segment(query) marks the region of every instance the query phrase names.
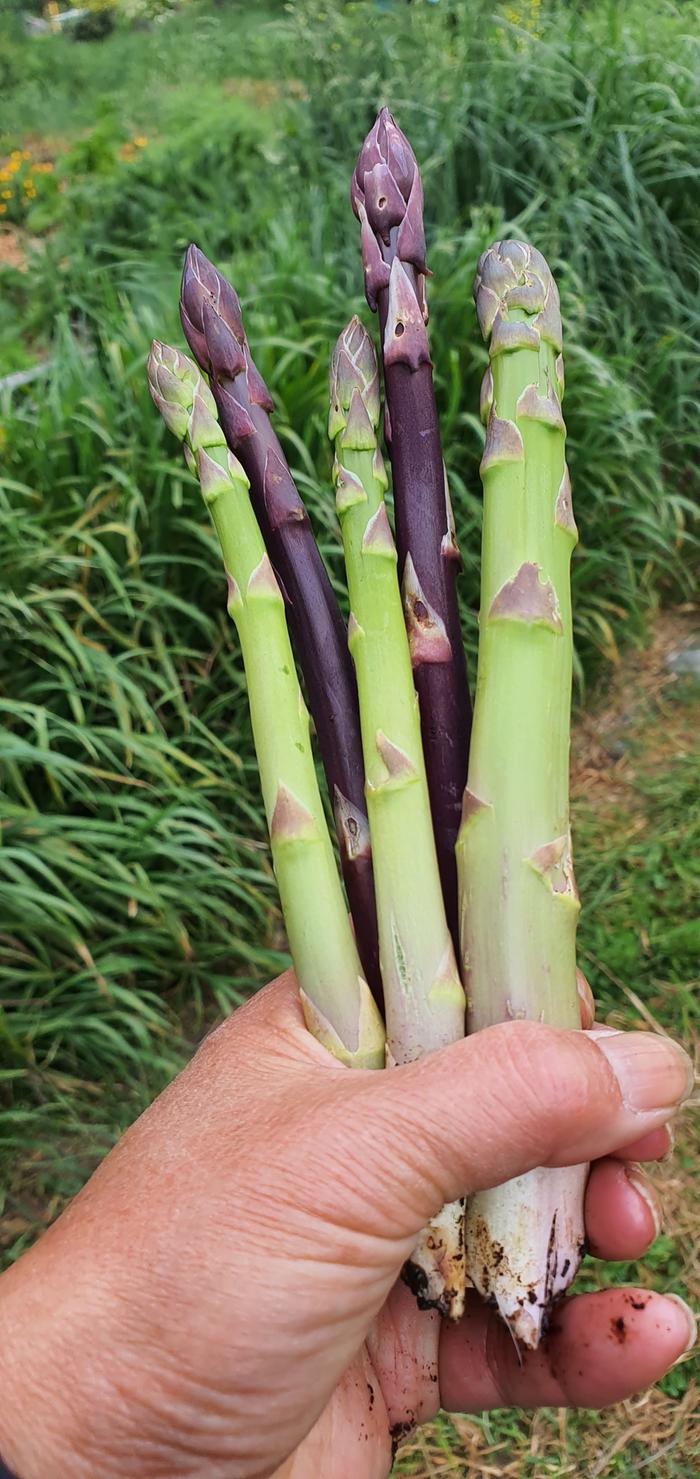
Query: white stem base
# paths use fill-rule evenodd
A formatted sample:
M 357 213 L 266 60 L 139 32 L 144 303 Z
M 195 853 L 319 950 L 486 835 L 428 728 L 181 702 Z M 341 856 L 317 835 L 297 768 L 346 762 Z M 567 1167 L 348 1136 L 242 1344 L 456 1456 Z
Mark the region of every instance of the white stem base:
M 588 1169 L 587 1165 L 552 1169 L 537 1169 L 496 1188 L 475 1194 L 468 1203 L 466 1221 L 466 1273 L 480 1294 L 497 1306 L 515 1340 L 534 1350 L 544 1335 L 554 1301 L 566 1291 L 576 1275 L 584 1249 L 583 1200 Z
M 465 1288 L 464 1202 L 456 1201 L 446 1205 L 421 1233 L 412 1255 L 404 1267 L 403 1278 L 412 1290 L 421 1309 L 435 1309 L 453 1321 L 459 1320 L 464 1312 Z

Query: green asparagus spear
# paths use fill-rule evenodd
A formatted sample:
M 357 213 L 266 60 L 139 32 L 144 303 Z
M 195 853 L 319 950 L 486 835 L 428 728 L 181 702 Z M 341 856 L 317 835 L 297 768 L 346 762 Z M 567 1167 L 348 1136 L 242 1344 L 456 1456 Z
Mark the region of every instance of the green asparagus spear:
M 221 544 L 228 587 L 228 608 L 239 633 L 249 695 L 253 731 L 277 883 L 307 1024 L 316 1037 L 341 1061 L 353 1067 L 384 1067 L 384 1028 L 362 973 L 321 802 L 310 742 L 308 716 L 299 687 L 286 624 L 283 601 L 248 496 L 248 480 L 240 463 L 229 450 L 217 418 L 214 399 L 193 362 L 177 351 L 155 341 L 148 362 L 149 387 L 154 400 L 170 429 L 183 441 L 188 464 L 197 475 Z
M 376 439 L 380 408 L 377 362 L 371 340 L 356 317 L 339 337 L 331 362 L 329 434 L 335 443 L 334 477 L 350 597 L 349 643 L 356 669 L 379 930 L 380 954 L 387 1026 L 387 1056 L 389 1063 L 404 1064 L 464 1036 L 464 995 L 458 973 L 442 895 L 421 739 L 420 721 L 397 573 L 397 556 L 383 500 L 387 481 Z M 426 1231 L 406 1275 L 423 1301 L 455 1316 L 461 1312 L 464 1294 L 463 1209 L 456 1202 Z
M 533 247 L 503 240 L 481 257 L 473 292 L 490 359 L 483 386 L 482 411 L 488 419 L 483 463 L 484 511 L 478 675 L 468 777 L 458 848 L 462 956 L 470 1032 L 507 1019 L 526 1018 L 568 1028 L 580 1026 L 576 981 L 575 937 L 579 906 L 571 859 L 568 783 L 572 640 L 569 564 L 577 536 L 573 518 L 560 399 L 564 388 L 559 294 L 545 260 Z M 545 1328 L 553 1299 L 572 1282 L 583 1246 L 582 1203 L 586 1167 L 534 1172 L 471 1199 L 467 1214 L 467 1269 L 479 1291 L 494 1299 L 517 1339 L 534 1348 Z

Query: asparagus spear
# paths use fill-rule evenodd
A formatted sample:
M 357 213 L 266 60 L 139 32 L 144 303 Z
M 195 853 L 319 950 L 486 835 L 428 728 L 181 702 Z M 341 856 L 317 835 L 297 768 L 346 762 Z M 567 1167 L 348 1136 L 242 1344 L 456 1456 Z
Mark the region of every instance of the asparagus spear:
M 364 797 L 364 782 L 355 679 L 347 646 L 347 633 L 305 509 L 268 416 L 273 407 L 272 399 L 253 362 L 244 329 L 239 301 L 234 289 L 197 247 L 191 244 L 186 255 L 181 288 L 180 311 L 186 339 L 202 371 L 211 377 L 211 388 L 229 448 L 237 454 L 249 480 L 251 500 L 276 574 L 287 601 L 287 616 L 306 687 L 334 811 L 344 879 L 365 974 L 381 1007 L 382 997 L 369 834 Z
M 386 107 L 382 109 L 360 152 L 351 183 L 351 201 L 360 225 L 367 302 L 379 315 L 386 400 L 385 428 L 392 469 L 399 570 L 416 687 L 419 696 L 424 753 L 443 892 L 453 939 L 458 944 L 455 847 L 467 770 L 471 709 L 456 590 L 456 576 L 461 566 L 441 448 L 427 335 L 426 276 L 422 183 L 413 150 Z
M 485 493 L 478 673 L 468 779 L 458 846 L 462 956 L 470 1032 L 509 1018 L 530 1018 L 568 1029 L 580 1026 L 576 981 L 575 938 L 579 906 L 571 859 L 568 782 L 572 633 L 569 569 L 577 534 L 573 517 L 560 398 L 564 390 L 559 293 L 543 256 L 531 246 L 508 240 L 496 243 L 480 258 L 474 288 L 478 319 L 490 353 L 481 396 L 487 431 L 481 473 Z M 583 1245 L 582 1204 L 586 1167 L 536 1171 L 471 1199 L 467 1214 L 467 1267 L 478 1290 L 494 1299 L 516 1338 L 533 1348 L 546 1328 L 551 1303 L 574 1278 Z
M 217 418 L 215 401 L 193 362 L 172 348 L 154 342 L 148 361 L 149 389 L 167 425 L 183 441 L 188 464 L 197 475 L 220 541 L 228 584 L 228 610 L 238 628 L 248 688 L 252 725 L 276 877 L 306 1020 L 311 1031 L 338 1059 L 352 1067 L 384 1067 L 384 1028 L 361 968 L 328 833 L 311 749 L 308 716 L 300 691 L 286 624 L 284 604 L 248 495 L 248 478 L 228 447 Z
M 349 643 L 357 674 L 368 809 L 378 910 L 380 951 L 387 1029 L 387 1062 L 402 1065 L 463 1037 L 465 1004 L 443 902 L 431 817 L 416 696 L 396 570 L 397 557 L 384 502 L 387 480 L 377 442 L 379 391 L 377 361 L 370 338 L 358 319 L 354 317 L 338 339 L 331 362 L 329 434 L 335 443 L 334 481 L 345 555 L 350 600 Z M 422 1302 L 456 1318 L 462 1312 L 464 1293 L 463 1204 L 453 1202 L 424 1233 L 405 1275 Z

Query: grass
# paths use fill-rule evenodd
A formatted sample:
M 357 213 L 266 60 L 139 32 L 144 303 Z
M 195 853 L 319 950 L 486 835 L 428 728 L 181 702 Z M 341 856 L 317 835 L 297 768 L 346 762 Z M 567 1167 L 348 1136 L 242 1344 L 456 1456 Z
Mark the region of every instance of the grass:
M 411 136 L 424 168 L 429 228 L 431 335 L 446 456 L 465 566 L 462 588 L 465 641 L 474 656 L 480 522 L 478 386 L 485 360 L 469 296 L 476 256 L 499 233 L 524 233 L 547 253 L 561 286 L 566 329 L 569 450 L 581 536 L 574 567 L 580 744 L 591 763 L 577 766 L 577 829 L 584 960 L 604 1010 L 694 1036 L 693 793 L 699 778 L 690 740 L 698 702 L 650 678 L 645 636 L 661 605 L 687 600 L 696 585 L 700 446 L 699 264 L 700 12 L 696 1 L 549 3 L 332 4 L 317 0 L 252 7 L 231 0 L 218 7 L 192 3 L 146 32 L 121 25 L 103 42 L 29 41 L 10 17 L 0 18 L 0 650 L 0 1223 L 6 1258 L 14 1258 L 81 1183 L 104 1150 L 177 1069 L 212 1016 L 226 1012 L 286 960 L 265 838 L 236 640 L 225 615 L 217 549 L 199 500 L 148 400 L 143 365 L 151 336 L 180 339 L 175 300 L 183 249 L 192 237 L 236 279 L 256 356 L 276 398 L 280 432 L 341 599 L 344 592 L 324 421 L 328 351 L 345 319 L 362 304 L 356 227 L 346 197 L 352 150 L 385 100 Z M 433 1474 L 446 1464 L 523 1464 L 522 1473 L 558 1473 L 597 1443 L 595 1462 L 639 1416 L 634 1409 L 606 1420 L 508 1417 L 433 1431 L 404 1472 Z M 687 1370 L 684 1365 L 643 1413 L 682 1435 L 654 1472 L 685 1475 Z M 630 727 L 612 703 L 610 748 L 589 712 L 589 693 L 626 674 Z M 658 1287 L 684 1286 L 694 1272 L 664 1239 L 648 1268 Z M 637 1450 L 620 1448 L 600 1473 L 632 1474 Z

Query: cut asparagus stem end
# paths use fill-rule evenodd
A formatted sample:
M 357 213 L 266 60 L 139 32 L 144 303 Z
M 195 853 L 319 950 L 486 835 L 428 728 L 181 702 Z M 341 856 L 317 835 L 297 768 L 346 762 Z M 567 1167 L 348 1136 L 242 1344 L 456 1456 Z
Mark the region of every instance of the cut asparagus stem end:
M 576 1274 L 585 1248 L 583 1199 L 588 1169 L 586 1165 L 553 1169 L 537 1169 L 498 1188 L 476 1194 L 468 1203 L 466 1225 L 470 1277 L 481 1296 L 495 1303 L 516 1340 L 528 1348 L 535 1349 L 546 1332 L 553 1304 L 566 1291 Z
M 444 1205 L 441 1211 L 422 1232 L 410 1259 L 406 1263 L 402 1271 L 402 1279 L 412 1290 L 420 1309 L 436 1309 L 446 1318 L 456 1322 L 463 1316 L 465 1304 L 465 1269 L 464 1204 L 461 1200 Z

